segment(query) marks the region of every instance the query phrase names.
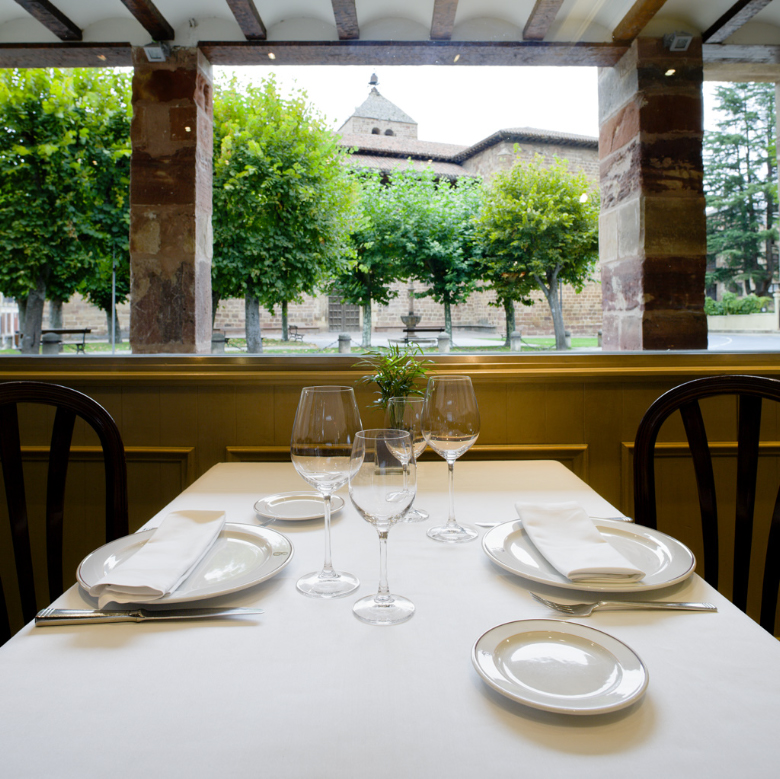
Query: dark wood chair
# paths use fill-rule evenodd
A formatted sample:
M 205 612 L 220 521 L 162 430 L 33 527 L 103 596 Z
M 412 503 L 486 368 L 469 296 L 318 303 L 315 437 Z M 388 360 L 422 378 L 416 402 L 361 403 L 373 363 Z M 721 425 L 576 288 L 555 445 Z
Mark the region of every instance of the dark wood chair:
M 655 529 L 657 523 L 654 452 L 658 432 L 664 422 L 676 411 L 680 412 L 688 441 L 696 478 L 702 526 L 704 558 L 704 579 L 717 589 L 719 582 L 719 538 L 716 487 L 710 450 L 699 400 L 720 395 L 735 395 L 737 399 L 737 469 L 735 530 L 733 539 L 734 561 L 732 600 L 741 610 L 746 611 L 752 546 L 762 404 L 764 399 L 780 402 L 780 380 L 751 376 L 717 376 L 690 381 L 665 393 L 650 406 L 639 425 L 634 447 L 634 504 L 635 522 Z M 771 521 L 762 587 L 760 625 L 773 633 L 780 580 L 780 493 L 777 494 Z
M 128 534 L 128 502 L 125 451 L 117 425 L 107 411 L 94 400 L 80 392 L 63 386 L 31 381 L 0 383 L 0 455 L 24 622 L 30 621 L 38 611 L 34 582 L 26 497 L 24 481 L 17 405 L 21 403 L 41 404 L 56 407 L 50 444 L 46 496 L 46 552 L 50 602 L 63 592 L 63 521 L 66 479 L 72 438 L 76 417 L 80 417 L 95 430 L 102 446 L 105 469 L 105 528 L 106 542 Z M 11 636 L 6 602 L 0 584 L 0 646 Z

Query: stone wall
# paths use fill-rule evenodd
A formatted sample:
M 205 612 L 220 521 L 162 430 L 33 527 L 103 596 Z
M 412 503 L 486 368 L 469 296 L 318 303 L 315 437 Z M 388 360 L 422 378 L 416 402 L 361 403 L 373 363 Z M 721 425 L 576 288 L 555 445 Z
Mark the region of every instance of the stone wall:
M 390 134 L 398 137 L 411 138 L 417 139 L 417 124 L 394 121 L 384 120 L 353 116 L 340 128 L 339 132 L 345 134 L 355 134 L 366 135 L 377 134 L 381 135 Z M 374 133 L 375 128 L 379 130 L 379 133 Z M 389 129 L 390 133 L 386 133 Z
M 541 155 L 550 163 L 554 156 L 568 161 L 570 172 L 584 172 L 597 186 L 599 179 L 599 163 L 597 150 L 552 143 L 534 143 L 524 142 L 518 145 L 517 154 L 514 149 L 515 143 L 508 141 L 501 141 L 476 154 L 463 162 L 463 167 L 470 175 L 481 176 L 487 183 L 497 171 L 510 169 L 516 158 L 529 162 L 537 155 Z

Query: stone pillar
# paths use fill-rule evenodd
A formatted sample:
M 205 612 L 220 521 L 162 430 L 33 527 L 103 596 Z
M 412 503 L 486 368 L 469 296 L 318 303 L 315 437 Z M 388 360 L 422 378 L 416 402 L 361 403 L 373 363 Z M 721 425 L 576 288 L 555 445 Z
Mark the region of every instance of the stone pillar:
M 209 353 L 211 349 L 211 262 L 212 250 L 211 217 L 213 125 L 211 66 L 198 49 L 174 49 L 165 63 L 149 63 L 142 48 L 134 48 L 132 147 L 130 200 L 131 319 L 130 340 L 133 353 Z
M 601 198 L 600 239 L 603 309 L 603 346 L 604 350 L 707 349 L 707 325 L 704 310 L 706 235 L 702 153 L 703 123 L 702 96 L 702 40 L 694 39 L 687 52 L 669 52 L 661 39 L 638 38 L 616 66 L 599 72 L 600 137 L 599 142 Z

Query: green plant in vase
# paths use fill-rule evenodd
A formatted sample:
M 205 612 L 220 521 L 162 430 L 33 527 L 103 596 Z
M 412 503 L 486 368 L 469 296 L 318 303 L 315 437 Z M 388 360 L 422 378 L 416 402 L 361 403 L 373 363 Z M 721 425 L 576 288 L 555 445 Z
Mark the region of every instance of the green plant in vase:
M 385 410 L 391 397 L 423 396 L 425 391 L 417 385 L 426 378 L 427 365 L 433 364 L 431 360 L 418 359 L 424 357 L 424 351 L 418 346 L 403 348 L 398 345 L 391 345 L 386 349 L 378 349 L 367 352 L 363 359 L 354 366 L 369 369 L 371 373 L 362 377 L 361 381 L 366 384 L 375 383 L 378 387 L 377 393 L 379 397 L 369 406 Z

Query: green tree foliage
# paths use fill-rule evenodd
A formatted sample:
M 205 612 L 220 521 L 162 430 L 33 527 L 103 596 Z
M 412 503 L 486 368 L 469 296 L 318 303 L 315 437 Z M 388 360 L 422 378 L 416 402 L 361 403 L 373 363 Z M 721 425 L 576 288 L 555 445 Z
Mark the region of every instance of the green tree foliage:
M 479 282 L 479 266 L 476 260 L 479 252 L 476 223 L 481 201 L 482 188 L 481 181 L 464 177 L 453 183 L 436 177 L 430 169 L 419 171 L 408 169 L 392 173 L 389 184 L 392 193 L 396 232 L 392 241 L 392 249 L 398 258 L 401 277 L 419 280 L 427 289 L 415 296 L 420 297 L 428 296 L 444 306 L 445 330 L 452 338 L 451 306 L 465 301 Z
M 549 166 L 538 155 L 533 162 L 525 163 L 518 160 L 509 171 L 498 173 L 486 190 L 479 222 L 483 243 L 483 265 L 487 266 L 490 281 L 501 280 L 501 294 L 514 300 L 521 300 L 529 294 L 532 284 L 544 293 L 552 313 L 557 350 L 565 349 L 565 330 L 560 298 L 561 284 L 571 284 L 578 293 L 588 280 L 598 257 L 598 199 L 584 173 L 569 173 L 566 162 L 556 158 Z M 509 292 L 511 285 L 517 285 L 514 293 Z
M 262 352 L 259 318 L 259 305 L 273 312 L 281 306 L 285 340 L 287 336 L 287 303 L 301 300 L 303 294 L 313 294 L 319 285 L 336 274 L 347 253 L 347 235 L 354 198 L 353 189 L 342 162 L 343 151 L 332 133 L 301 91 L 286 97 L 282 96 L 273 77 L 243 88 L 234 80 L 216 89 L 214 105 L 215 139 L 213 205 L 214 242 L 212 275 L 215 304 L 220 298 L 243 297 L 247 305 L 247 351 Z
M 766 295 L 776 269 L 775 248 L 777 239 L 776 216 L 777 200 L 774 84 L 740 83 L 716 87 L 717 109 L 721 116 L 717 130 L 706 133 L 704 143 L 707 216 L 708 286 L 722 281 L 735 293 Z
M 0 291 L 17 299 L 23 319 L 23 353 L 38 352 L 44 299 L 67 300 L 81 283 L 94 272 L 97 261 L 105 257 L 107 233 L 124 232 L 126 243 L 127 218 L 117 214 L 126 212 L 126 194 L 116 197 L 118 189 L 126 188 L 126 182 L 117 184 L 113 177 L 122 178 L 123 161 L 129 156 L 127 84 L 123 77 L 109 71 L 81 69 L 67 70 L 0 70 L 0 253 Z M 114 195 L 109 214 L 100 214 L 105 187 L 98 182 L 105 177 L 112 178 Z
M 345 302 L 361 306 L 363 310 L 363 347 L 371 347 L 372 301 L 385 306 L 399 293 L 390 286 L 400 277 L 398 238 L 400 219 L 396 194 L 392 186 L 384 185 L 380 171 L 363 170 L 353 174 L 358 186 L 358 208 L 350 238 L 353 255 L 335 279 L 332 291 L 340 296 Z
M 772 302 L 771 297 L 760 297 L 753 295 L 739 297 L 734 293 L 725 291 L 720 302 L 709 297 L 705 298 L 704 310 L 706 315 L 741 315 L 759 313 L 768 309 Z

